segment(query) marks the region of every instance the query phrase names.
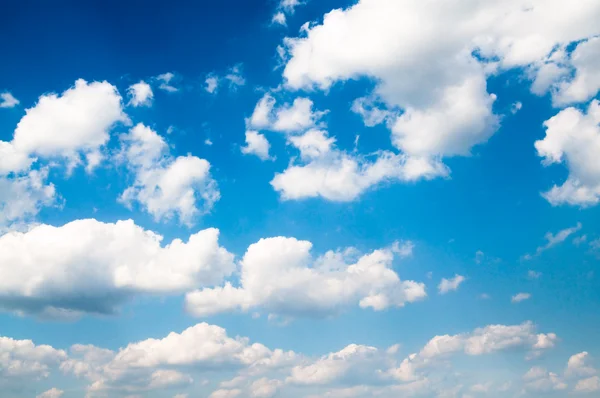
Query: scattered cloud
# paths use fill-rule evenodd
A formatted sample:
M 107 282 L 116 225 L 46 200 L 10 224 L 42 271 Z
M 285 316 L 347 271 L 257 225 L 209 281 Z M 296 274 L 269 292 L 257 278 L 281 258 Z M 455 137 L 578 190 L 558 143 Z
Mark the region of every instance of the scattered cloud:
M 11 108 L 16 107 L 21 102 L 13 96 L 10 92 L 2 92 L 4 93 L 0 93 L 0 108 Z
M 464 276 L 456 274 L 453 278 L 449 279 L 443 278 L 438 286 L 439 295 L 440 294 L 444 295 L 451 291 L 456 291 L 459 287 L 466 279 Z
M 271 159 L 270 154 L 269 156 L 270 145 L 268 141 L 264 135 L 259 133 L 255 131 L 246 131 L 246 146 L 241 148 L 242 153 L 247 155 L 252 154 L 258 156 L 262 161 Z
M 155 80 L 159 82 L 159 89 L 165 91 L 170 92 L 170 93 L 179 91 L 179 88 L 178 88 L 173 85 L 175 77 L 175 74 L 171 72 L 166 72 L 168 73 L 161 74 L 155 77 Z
M 147 83 L 142 80 L 141 81 L 130 86 L 127 91 L 130 97 L 129 105 L 136 107 L 144 106 L 148 107 L 152 105 L 153 97 L 153 92 L 151 86 Z
M 600 171 L 595 160 L 600 156 L 600 103 L 597 99 L 590 103 L 586 113 L 572 107 L 563 110 L 551 118 L 545 121 L 546 133 L 544 138 L 535 142 L 535 147 L 539 156 L 544 158 L 542 163 L 546 166 L 564 163 L 567 167 L 569 174 L 565 182 L 561 186 L 556 185 L 542 194 L 547 201 L 554 206 L 565 204 L 587 207 L 596 205 L 600 199 Z
M 192 225 L 197 217 L 210 211 L 220 195 L 217 185 L 210 175 L 211 164 L 204 159 L 189 155 L 175 158 L 170 155 L 166 141 L 150 128 L 140 123 L 130 129 L 129 133 L 121 136 L 122 148 L 117 160 L 125 163 L 135 176 L 135 182 L 123 192 L 118 200 L 130 207 L 135 201 L 139 204 L 158 221 L 171 219 L 176 216 L 182 224 Z
M 3 310 L 54 318 L 72 317 L 84 313 L 114 313 L 123 304 L 137 294 L 171 294 L 182 293 L 200 286 L 218 283 L 234 271 L 233 255 L 218 245 L 219 230 L 207 229 L 190 236 L 186 242 L 177 239 L 166 245 L 161 246 L 162 236 L 146 230 L 129 221 L 120 221 L 113 224 L 89 219 L 71 222 L 60 227 L 40 225 L 22 233 L 14 232 L 0 236 L 0 306 Z
M 394 245 L 390 248 L 377 250 L 360 256 L 355 248 L 328 252 L 314 260 L 310 253 L 313 243 L 292 238 L 276 237 L 261 240 L 250 246 L 240 263 L 240 285 L 236 287 L 228 282 L 222 287 L 202 289 L 186 295 L 186 306 L 189 312 L 197 316 L 207 316 L 222 312 L 262 309 L 272 314 L 295 317 L 302 316 L 317 317 L 332 316 L 354 305 L 379 311 L 392 307 L 401 307 L 408 303 L 424 299 L 426 295 L 424 284 L 412 281 L 402 281 L 391 268 L 394 258 L 405 256 L 404 245 Z
M 527 300 L 531 298 L 531 294 L 529 293 L 525 293 L 521 292 L 511 297 L 511 302 L 514 303 L 518 303 Z
M 582 223 L 577 223 L 576 226 L 564 229 L 555 234 L 548 232 L 545 235 L 546 244 L 538 247 L 533 255 L 527 254 L 522 258 L 526 260 L 530 260 L 534 257 L 541 255 L 545 251 L 565 241 L 572 235 L 579 231 L 582 227 Z

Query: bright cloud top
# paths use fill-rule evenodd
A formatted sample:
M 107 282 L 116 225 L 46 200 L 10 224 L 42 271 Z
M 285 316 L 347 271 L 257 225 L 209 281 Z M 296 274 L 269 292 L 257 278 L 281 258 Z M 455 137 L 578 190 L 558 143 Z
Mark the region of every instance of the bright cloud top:
M 261 240 L 250 246 L 240 263 L 241 269 L 240 285 L 236 287 L 229 283 L 220 288 L 208 288 L 189 293 L 186 297 L 187 310 L 198 316 L 206 316 L 226 311 L 248 311 L 255 308 L 265 310 L 272 314 L 287 316 L 327 316 L 334 315 L 348 307 L 357 304 L 362 308 L 371 308 L 377 311 L 392 307 L 399 307 L 426 297 L 424 284 L 412 281 L 402 281 L 391 267 L 396 254 L 406 255 L 406 251 L 395 245 L 391 248 L 376 250 L 371 253 L 359 256 L 353 247 L 342 251 L 330 251 L 314 260 L 310 253 L 313 244 L 307 241 L 301 241 L 294 238 L 276 237 Z

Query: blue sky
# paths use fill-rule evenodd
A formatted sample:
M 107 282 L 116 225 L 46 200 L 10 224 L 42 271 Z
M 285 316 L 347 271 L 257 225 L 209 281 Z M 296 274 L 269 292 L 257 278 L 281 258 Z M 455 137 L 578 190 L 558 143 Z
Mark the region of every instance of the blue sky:
M 177 2 L 143 5 L 138 2 L 9 2 L 0 18 L 4 62 L 0 63 L 0 336 L 0 389 L 2 397 L 399 397 L 595 397 L 600 390 L 598 261 L 600 254 L 600 171 L 596 160 L 600 154 L 600 28 L 600 6 L 594 2 L 511 0 L 500 4 L 479 0 L 436 2 L 380 0 L 324 1 L 285 0 L 240 2 Z

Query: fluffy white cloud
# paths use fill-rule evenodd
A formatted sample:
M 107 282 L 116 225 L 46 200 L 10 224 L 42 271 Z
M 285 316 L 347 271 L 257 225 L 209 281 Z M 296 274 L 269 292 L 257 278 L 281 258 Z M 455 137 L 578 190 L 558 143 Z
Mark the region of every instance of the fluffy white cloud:
M 127 91 L 130 97 L 129 104 L 135 107 L 144 106 L 151 106 L 153 99 L 153 92 L 151 86 L 143 80 L 130 86 Z
M 135 182 L 123 192 L 119 200 L 129 206 L 134 202 L 138 202 L 157 220 L 170 220 L 176 215 L 180 222 L 187 225 L 191 225 L 197 216 L 209 212 L 220 196 L 217 185 L 210 175 L 210 162 L 191 155 L 174 158 L 168 154 L 168 146 L 164 139 L 151 129 L 142 124 L 138 124 L 122 137 L 123 148 L 118 157 L 122 161 L 126 161 L 127 166 L 135 175 Z
M 134 392 L 161 389 L 168 387 L 183 386 L 193 382 L 192 376 L 179 371 L 183 369 L 210 372 L 217 370 L 226 371 L 242 371 L 251 370 L 256 376 L 267 370 L 290 365 L 296 360 L 296 354 L 290 351 L 272 350 L 259 343 L 251 343 L 247 337 L 229 337 L 222 327 L 201 323 L 191 327 L 180 333 L 173 332 L 161 339 L 149 339 L 130 344 L 116 352 L 91 346 L 72 346 L 70 357 L 61 367 L 63 372 L 85 378 L 91 382 L 89 389 L 93 396 L 110 391 Z M 257 380 L 254 386 L 259 393 L 265 393 L 269 386 L 276 387 L 281 384 L 276 381 Z M 223 388 L 234 389 L 235 385 L 228 386 Z
M 331 353 L 310 364 L 296 366 L 291 371 L 291 375 L 287 378 L 286 382 L 294 384 L 307 385 L 329 385 L 345 381 L 354 384 L 359 384 L 369 378 L 372 380 L 376 378 L 376 367 L 383 363 L 382 358 L 386 354 L 380 352 L 377 348 L 368 346 L 352 344 L 346 347 L 339 352 Z
M 406 251 L 395 245 L 391 248 L 377 250 L 359 257 L 356 250 L 351 248 L 343 251 L 330 251 L 314 260 L 310 254 L 312 243 L 291 238 L 278 237 L 261 240 L 250 246 L 241 261 L 241 279 L 238 288 L 229 283 L 221 287 L 198 290 L 190 293 L 186 297 L 187 310 L 197 316 L 205 316 L 221 312 L 238 310 L 247 311 L 254 308 L 262 308 L 272 314 L 288 316 L 324 316 L 333 315 L 350 306 L 358 304 L 362 308 L 372 308 L 377 311 L 392 307 L 399 307 L 426 297 L 424 284 L 411 281 L 402 281 L 391 267 L 396 254 L 405 255 Z
M 594 376 L 589 378 L 578 381 L 575 387 L 575 391 L 584 393 L 600 391 L 600 376 Z
M 274 14 L 272 18 L 272 22 L 273 24 L 277 24 L 285 26 L 287 24 L 287 20 L 286 16 L 284 12 L 279 11 Z
M 0 93 L 0 108 L 12 108 L 16 106 L 21 102 L 13 96 L 10 92 L 2 92 L 4 93 Z
M 472 356 L 486 355 L 508 350 L 524 349 L 534 353 L 538 353 L 553 347 L 558 338 L 554 333 L 542 334 L 535 333 L 535 326 L 530 321 L 519 325 L 489 325 L 482 328 L 478 328 L 471 332 L 454 335 L 443 335 L 432 338 L 418 353 L 414 353 L 408 356 L 397 366 L 386 371 L 388 375 L 401 382 L 410 382 L 418 380 L 422 380 L 426 377 L 424 371 L 429 369 L 441 359 L 446 359 L 453 355 L 460 353 Z
M 0 176 L 0 233 L 2 233 L 4 227 L 9 226 L 13 223 L 31 218 L 39 213 L 41 208 L 54 203 L 56 196 L 55 188 L 53 184 L 46 182 L 49 171 L 45 168 L 40 170 L 34 170 L 30 171 L 26 174 L 16 176 L 12 178 L 8 178 Z
M 585 207 L 595 205 L 600 201 L 600 167 L 596 161 L 600 153 L 600 103 L 597 99 L 590 103 L 586 113 L 572 107 L 561 111 L 556 115 L 544 122 L 546 129 L 546 137 L 534 143 L 539 156 L 544 158 L 543 165 L 566 163 L 569 173 L 567 180 L 560 186 L 554 186 L 542 195 L 553 205 L 567 204 Z
M 37 397 L 35 398 L 60 398 L 63 396 L 64 392 L 63 390 L 60 390 L 56 388 L 52 388 L 52 389 L 46 391 L 41 394 L 37 395 Z
M 51 369 L 59 366 L 60 363 L 67 358 L 67 354 L 63 350 L 58 350 L 46 345 L 35 345 L 31 340 L 16 340 L 6 337 L 0 337 L 0 381 L 3 381 L 18 378 L 33 380 L 48 377 Z
M 299 162 L 290 164 L 287 169 L 275 176 L 271 184 L 276 191 L 280 192 L 283 199 L 288 200 L 317 197 L 321 197 L 334 201 L 352 201 L 371 188 L 384 183 L 394 181 L 413 181 L 419 178 L 433 178 L 440 175 L 448 175 L 448 169 L 439 162 L 424 158 L 408 157 L 387 151 L 381 151 L 370 156 L 349 154 L 334 147 L 334 138 L 329 138 L 326 132 L 317 130 L 310 130 L 302 135 L 289 137 L 288 142 L 300 150 L 301 157 Z
M 567 364 L 567 368 L 565 372 L 566 376 L 587 376 L 595 374 L 596 370 L 589 364 L 590 356 L 588 352 L 581 352 L 570 357 Z
M 251 396 L 257 398 L 270 398 L 274 396 L 277 392 L 279 388 L 283 385 L 283 382 L 275 379 L 262 378 L 253 382 L 250 388 Z
M 557 75 L 554 83 L 551 88 L 554 106 L 560 106 L 587 101 L 595 96 L 600 89 L 600 38 L 594 37 L 579 43 L 573 51 L 567 55 L 565 51 L 560 51 L 559 56 L 543 66 Z
M 454 278 L 449 279 L 443 278 L 438 286 L 439 295 L 440 294 L 445 294 L 451 291 L 457 291 L 461 283 L 465 281 L 465 277 L 457 274 Z
M 170 93 L 179 91 L 179 88 L 176 87 L 172 84 L 175 77 L 175 74 L 171 72 L 166 72 L 168 73 L 161 74 L 155 77 L 154 79 L 159 82 L 159 89 L 163 90 L 164 91 L 170 92 Z
M 219 230 L 207 229 L 190 236 L 187 243 L 177 239 L 165 246 L 161 246 L 162 237 L 135 225 L 132 221 L 120 221 L 114 224 L 89 219 L 75 221 L 60 227 L 45 225 L 37 226 L 24 233 L 12 232 L 0 237 L 0 305 L 3 309 L 50 316 L 73 312 L 112 313 L 121 304 L 133 295 L 138 293 L 161 294 L 179 293 L 200 286 L 218 283 L 234 271 L 233 255 L 218 245 Z
M 527 300 L 531 298 L 531 294 L 529 293 L 525 293 L 521 292 L 511 297 L 511 302 L 514 303 L 518 303 Z
M 287 133 L 299 133 L 315 127 L 324 125 L 319 121 L 326 112 L 313 110 L 313 102 L 307 98 L 296 98 L 292 104 L 287 103 L 277 107 L 275 98 L 267 92 L 259 101 L 255 107 L 252 115 L 247 121 L 248 127 L 260 130 L 268 130 Z
M 101 148 L 108 142 L 110 129 L 118 122 L 128 122 L 128 118 L 123 112 L 122 98 L 115 87 L 106 81 L 89 83 L 82 79 L 78 79 L 73 86 L 59 95 L 53 93 L 40 96 L 37 104 L 26 110 L 26 114 L 18 123 L 11 142 L 0 142 L 0 173 L 18 172 L 27 170 L 37 156 L 49 159 L 58 158 L 66 159 L 70 169 L 85 161 L 89 172 L 101 161 Z
M 495 96 L 487 92 L 486 79 L 489 73 L 517 68 L 529 68 L 534 79 L 541 73 L 542 67 L 556 49 L 600 33 L 597 20 L 600 16 L 600 5 L 592 1 L 583 1 L 572 7 L 559 0 L 530 0 L 525 7 L 521 0 L 497 2 L 478 0 L 463 2 L 456 0 L 431 3 L 414 0 L 400 2 L 393 0 L 362 0 L 345 10 L 337 9 L 326 14 L 322 23 L 306 27 L 304 36 L 285 39 L 287 61 L 283 74 L 287 87 L 294 89 L 308 89 L 316 87 L 326 90 L 339 81 L 369 77 L 377 83 L 373 95 L 387 103 L 388 110 L 396 112 L 395 121 L 390 123 L 393 144 L 407 156 L 444 157 L 469 154 L 473 146 L 485 142 L 498 127 L 498 119 L 491 111 Z M 546 72 L 548 85 L 559 75 Z M 591 69 L 591 58 L 584 61 Z
M 560 376 L 553 372 L 549 372 L 545 369 L 540 367 L 533 367 L 522 377 L 526 382 L 524 386 L 526 390 L 536 392 L 544 392 L 565 390 L 568 386 L 562 379 Z
M 270 144 L 264 135 L 259 133 L 255 131 L 246 131 L 246 146 L 241 148 L 242 153 L 247 155 L 254 154 L 262 160 L 269 160 L 270 158 L 269 152 L 270 148 Z

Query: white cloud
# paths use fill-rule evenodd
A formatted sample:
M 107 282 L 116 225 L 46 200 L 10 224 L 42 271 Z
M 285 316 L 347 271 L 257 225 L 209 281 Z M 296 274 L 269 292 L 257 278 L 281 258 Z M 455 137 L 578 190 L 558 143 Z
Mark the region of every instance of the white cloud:
M 251 117 L 247 121 L 249 127 L 259 130 L 268 130 L 287 133 L 299 133 L 315 127 L 322 126 L 320 119 L 328 112 L 318 111 L 313 111 L 313 102 L 309 99 L 300 97 L 295 99 L 292 104 L 286 103 L 279 107 L 275 107 L 276 101 L 272 94 L 266 93 L 258 102 Z
M 600 376 L 594 376 L 589 378 L 578 381 L 575 387 L 575 391 L 584 393 L 600 391 Z
M 461 275 L 456 274 L 453 278 L 449 279 L 443 278 L 438 286 L 439 294 L 445 294 L 451 291 L 457 291 L 461 283 L 465 281 L 465 277 Z
M 555 234 L 548 232 L 545 235 L 546 244 L 538 247 L 533 255 L 527 254 L 523 257 L 526 260 L 531 260 L 534 256 L 538 256 L 547 250 L 565 241 L 572 235 L 579 231 L 582 227 L 582 223 L 578 223 L 573 227 L 568 228 L 561 230 Z
M 50 205 L 56 201 L 56 194 L 54 185 L 47 183 L 48 169 L 45 168 L 40 170 L 33 170 L 23 175 L 19 175 L 12 178 L 8 178 L 0 176 L 0 233 L 2 233 L 4 227 L 9 226 L 13 223 L 33 218 L 38 214 L 42 207 Z
M 122 221 L 112 224 L 89 219 L 75 221 L 60 227 L 45 225 L 37 226 L 24 233 L 12 232 L 0 237 L 0 306 L 7 310 L 48 316 L 82 312 L 101 313 L 112 313 L 123 303 L 136 294 L 175 294 L 204 285 L 217 284 L 234 270 L 233 256 L 218 244 L 219 231 L 215 229 L 206 229 L 190 236 L 187 243 L 177 239 L 165 246 L 161 246 L 162 237 L 135 225 L 132 221 Z
M 54 93 L 42 95 L 35 106 L 26 110 L 26 115 L 19 121 L 11 142 L 0 142 L 0 152 L 3 156 L 0 162 L 0 173 L 18 172 L 27 170 L 35 159 L 35 156 L 49 159 L 64 158 L 68 163 L 69 170 L 82 163 L 82 157 L 86 160 L 88 171 L 96 167 L 102 157 L 101 149 L 108 142 L 110 129 L 118 122 L 128 123 L 129 119 L 123 112 L 122 98 L 115 87 L 106 81 L 88 83 L 82 79 L 78 79 L 73 86 L 59 95 Z
M 301 154 L 300 163 L 292 163 L 282 173 L 276 174 L 271 184 L 276 191 L 280 192 L 283 200 L 291 200 L 315 197 L 321 197 L 334 201 L 350 201 L 355 199 L 366 191 L 383 183 L 395 181 L 412 181 L 421 177 L 432 178 L 439 175 L 447 175 L 448 170 L 439 162 L 431 162 L 427 159 L 408 158 L 385 150 L 370 156 L 349 154 L 334 147 L 334 139 L 328 137 L 326 131 L 310 130 L 300 136 L 295 136 L 288 139 L 289 143 L 299 149 Z
M 600 6 L 593 2 L 585 2 L 573 7 L 559 0 L 531 0 L 525 8 L 520 0 L 497 2 L 476 0 L 465 3 L 456 0 L 432 4 L 415 0 L 399 2 L 395 0 L 363 0 L 345 10 L 337 9 L 325 14 L 322 24 L 305 27 L 302 37 L 285 39 L 288 60 L 283 75 L 289 89 L 309 89 L 315 87 L 326 90 L 337 82 L 369 77 L 377 83 L 372 96 L 384 101 L 396 115 L 391 127 L 393 144 L 407 156 L 440 157 L 469 155 L 473 147 L 486 141 L 497 129 L 499 120 L 493 113 L 492 107 L 495 97 L 487 92 L 486 78 L 490 72 L 531 67 L 535 78 L 537 69 L 557 47 L 597 35 L 600 31 L 596 22 L 600 14 Z
M 16 106 L 21 102 L 13 96 L 10 92 L 2 92 L 4 93 L 0 93 L 0 108 L 12 108 Z
M 200 323 L 179 333 L 172 332 L 162 339 L 148 339 L 130 344 L 116 352 L 91 346 L 74 345 L 70 351 L 69 358 L 61 366 L 62 372 L 87 379 L 91 383 L 88 388 L 89 396 L 103 396 L 108 392 L 137 392 L 186 386 L 193 382 L 192 376 L 181 371 L 200 373 L 210 371 L 211 378 L 232 372 L 246 372 L 250 375 L 258 377 L 268 371 L 289 368 L 296 360 L 297 355 L 293 351 L 272 350 L 259 343 L 251 343 L 247 337 L 230 337 L 224 328 L 204 323 Z M 236 383 L 220 383 L 222 388 L 239 390 L 245 377 L 235 377 Z M 263 387 L 278 384 L 275 379 L 269 383 L 262 383 Z M 261 379 L 256 382 L 256 390 L 261 393 Z
M 19 379 L 22 383 L 26 380 L 35 380 L 48 377 L 51 369 L 57 367 L 67 356 L 65 352 L 61 350 L 57 350 L 47 345 L 35 345 L 31 340 L 15 340 L 11 338 L 0 336 L 0 382 L 13 379 Z
M 330 251 L 314 260 L 310 254 L 312 243 L 291 238 L 277 237 L 260 240 L 249 247 L 241 262 L 241 279 L 238 288 L 229 283 L 221 287 L 198 290 L 186 295 L 186 306 L 189 312 L 197 316 L 205 316 L 222 312 L 239 310 L 248 311 L 259 307 L 270 313 L 286 316 L 332 316 L 347 308 L 357 304 L 362 308 L 372 308 L 377 311 L 392 307 L 399 307 L 426 297 L 424 284 L 411 281 L 402 281 L 391 268 L 395 252 L 403 253 L 397 246 L 387 249 L 377 250 L 359 257 L 353 248 L 342 251 Z
M 562 79 L 554 83 L 552 88 L 553 102 L 556 106 L 562 106 L 574 103 L 584 102 L 594 97 L 600 89 L 600 38 L 596 37 L 580 42 L 568 57 L 563 67 L 566 71 L 560 75 L 573 74 L 570 79 Z
M 600 103 L 597 99 L 590 103 L 586 113 L 572 107 L 561 111 L 556 115 L 544 122 L 546 129 L 546 136 L 541 140 L 535 142 L 535 147 L 539 156 L 544 157 L 543 164 L 547 165 L 565 163 L 569 172 L 567 180 L 560 186 L 555 185 L 542 195 L 553 205 L 569 204 L 583 207 L 596 205 L 600 199 L 600 167 L 596 160 L 600 154 Z
M 169 92 L 175 92 L 179 91 L 179 88 L 175 87 L 172 83 L 172 82 L 175 77 L 174 73 L 170 72 L 166 72 L 168 73 L 161 74 L 155 77 L 155 78 L 159 83 L 160 81 L 159 89 Z
M 522 109 L 522 103 L 518 101 L 511 105 L 511 113 L 514 114 L 515 114 Z
M 589 376 L 595 374 L 596 370 L 589 364 L 590 358 L 589 353 L 585 351 L 574 355 L 570 357 L 567 364 L 567 368 L 565 372 L 566 376 Z
M 153 92 L 151 86 L 143 80 L 130 86 L 127 91 L 130 97 L 129 105 L 131 105 L 135 107 L 144 106 L 148 107 L 152 105 L 153 97 Z
M 205 80 L 205 89 L 208 93 L 213 94 L 217 92 L 218 87 L 219 83 L 219 77 L 213 74 L 209 74 Z
M 170 220 L 176 215 L 180 222 L 187 225 L 192 225 L 197 216 L 209 212 L 220 196 L 217 185 L 210 175 L 210 162 L 191 155 L 174 158 L 168 154 L 168 146 L 164 139 L 151 129 L 140 123 L 135 126 L 125 135 L 121 137 L 123 147 L 119 156 L 120 160 L 126 160 L 127 166 L 135 175 L 135 182 L 123 192 L 119 200 L 128 206 L 137 201 L 157 220 Z
M 46 391 L 41 394 L 37 395 L 37 397 L 35 398 L 61 398 L 65 392 L 56 388 L 52 388 L 52 389 Z
M 209 395 L 209 398 L 234 398 L 239 396 L 242 392 L 241 390 L 237 389 L 229 390 L 221 389 L 215 391 Z
M 364 124 L 368 127 L 372 127 L 382 123 L 391 117 L 393 113 L 387 110 L 381 108 L 376 105 L 373 98 L 366 97 L 356 98 L 353 103 L 351 109 L 355 113 L 356 113 L 362 117 Z
M 511 302 L 514 303 L 518 303 L 527 300 L 531 298 L 531 294 L 529 293 L 525 293 L 521 292 L 511 297 Z
M 526 381 L 525 385 L 525 389 L 529 391 L 540 392 L 558 391 L 565 390 L 568 386 L 562 379 L 560 376 L 552 372 L 548 372 L 546 369 L 538 367 L 533 367 L 522 377 Z
M 287 25 L 286 19 L 287 20 L 285 13 L 280 11 L 281 12 L 277 12 L 273 15 L 271 23 L 276 24 L 277 24 L 285 26 Z
M 228 82 L 230 90 L 236 90 L 237 88 L 245 85 L 246 81 L 242 74 L 242 65 L 238 64 L 230 68 L 228 73 L 223 78 Z
M 270 154 L 269 156 L 270 145 L 268 141 L 264 135 L 259 133 L 255 131 L 247 131 L 245 135 L 246 146 L 241 148 L 242 153 L 248 155 L 252 154 L 257 156 L 262 160 L 267 160 L 271 159 Z
M 532 279 L 539 279 L 542 275 L 542 273 L 537 271 L 531 270 L 529 270 L 528 273 L 528 277 Z
M 331 353 L 309 364 L 296 366 L 291 370 L 291 374 L 285 382 L 300 385 L 329 385 L 338 383 L 344 380 L 350 381 L 354 384 L 359 384 L 369 378 L 373 379 L 376 377 L 374 368 L 382 364 L 382 357 L 386 353 L 381 353 L 377 348 L 368 346 L 352 344 L 337 352 Z
M 257 398 L 270 398 L 274 396 L 277 392 L 279 388 L 283 385 L 283 382 L 275 379 L 262 378 L 253 382 L 250 388 L 251 396 Z

